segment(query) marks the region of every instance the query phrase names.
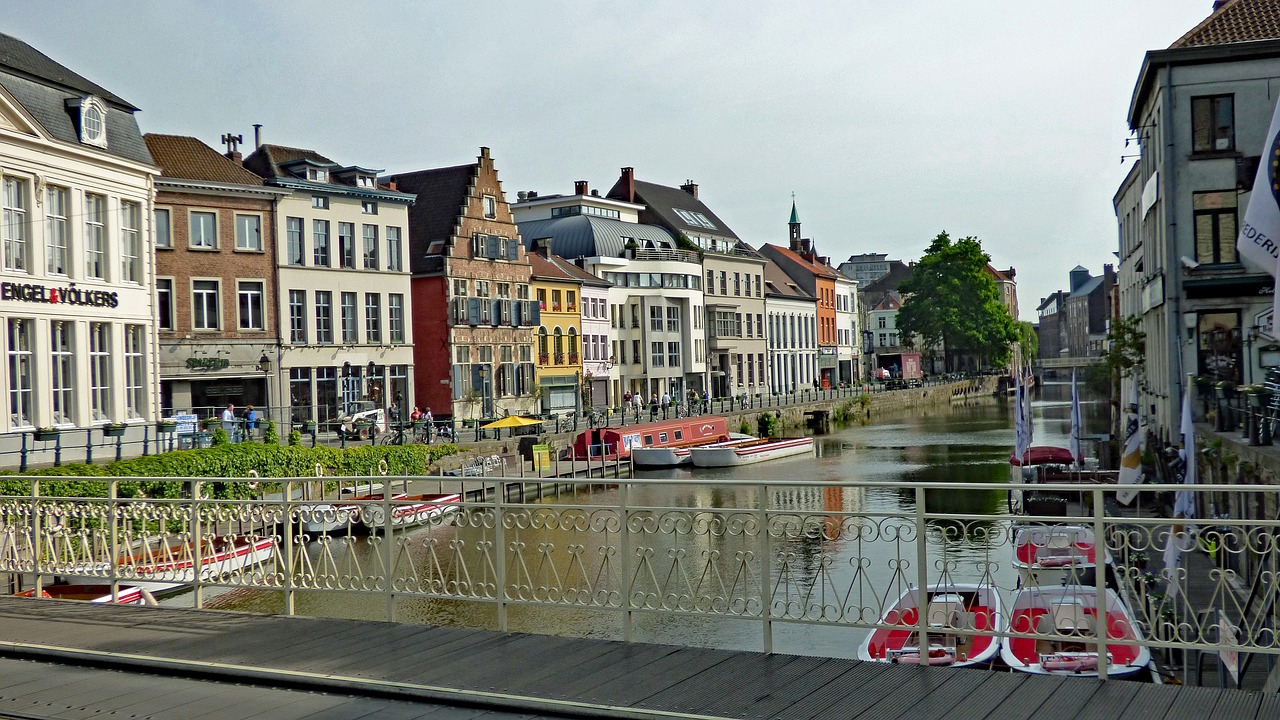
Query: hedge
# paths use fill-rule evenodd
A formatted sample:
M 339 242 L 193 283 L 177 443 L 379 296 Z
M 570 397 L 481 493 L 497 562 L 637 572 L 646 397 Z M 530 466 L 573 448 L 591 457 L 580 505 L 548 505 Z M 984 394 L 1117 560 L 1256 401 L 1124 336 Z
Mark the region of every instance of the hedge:
M 389 446 L 359 446 L 343 449 L 320 446 L 312 447 L 239 443 L 200 449 L 182 450 L 98 465 L 74 464 L 30 470 L 21 474 L 11 471 L 0 472 L 0 495 L 30 495 L 30 477 L 88 478 L 99 477 L 183 477 L 236 478 L 239 482 L 214 484 L 214 497 L 237 497 L 249 494 L 246 479 L 254 469 L 260 478 L 313 477 L 318 463 L 329 476 L 367 476 L 380 474 L 379 462 L 386 460 L 388 475 L 423 475 L 438 458 L 457 453 L 458 447 L 451 444 Z M 41 483 L 41 496 L 98 497 L 106 495 L 106 484 L 89 480 L 55 480 Z M 180 497 L 186 484 L 158 481 L 119 483 L 118 494 L 122 497 Z

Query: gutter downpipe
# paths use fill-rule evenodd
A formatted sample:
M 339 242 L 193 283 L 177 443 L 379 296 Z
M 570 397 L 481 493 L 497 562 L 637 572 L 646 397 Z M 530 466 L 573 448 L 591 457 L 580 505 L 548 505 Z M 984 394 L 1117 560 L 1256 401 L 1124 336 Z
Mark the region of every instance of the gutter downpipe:
M 1177 398 L 1181 398 L 1183 391 L 1184 341 L 1182 337 L 1185 327 L 1183 323 L 1182 274 L 1176 261 L 1171 263 L 1169 259 L 1179 257 L 1174 194 L 1169 190 L 1173 180 L 1167 166 L 1173 156 L 1176 136 L 1170 131 L 1165 139 L 1165 150 L 1163 154 L 1161 186 L 1165 219 L 1164 224 L 1171 236 L 1165 244 L 1166 254 L 1163 272 L 1174 281 L 1166 284 L 1166 293 L 1172 293 L 1174 316 L 1166 320 L 1167 326 L 1174 328 L 1177 367 L 1168 369 L 1174 376 L 1170 387 L 1177 391 L 1164 399 L 1169 422 L 1166 428 L 1172 434 L 1176 425 L 1172 408 L 1177 407 Z M 1161 111 L 1165 128 L 1172 124 L 1172 76 L 1174 64 L 1167 61 L 1162 86 Z

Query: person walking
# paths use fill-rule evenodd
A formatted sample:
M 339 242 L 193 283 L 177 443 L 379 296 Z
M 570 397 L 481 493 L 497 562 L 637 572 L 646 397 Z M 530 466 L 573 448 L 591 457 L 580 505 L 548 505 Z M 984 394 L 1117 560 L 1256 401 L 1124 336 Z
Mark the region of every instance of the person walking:
M 662 414 L 663 420 L 668 419 L 668 411 L 671 401 L 671 397 L 668 392 L 664 391 L 661 400 Z
M 255 434 L 258 419 L 256 411 L 252 405 L 248 405 L 245 412 L 245 424 L 244 439 L 251 439 Z

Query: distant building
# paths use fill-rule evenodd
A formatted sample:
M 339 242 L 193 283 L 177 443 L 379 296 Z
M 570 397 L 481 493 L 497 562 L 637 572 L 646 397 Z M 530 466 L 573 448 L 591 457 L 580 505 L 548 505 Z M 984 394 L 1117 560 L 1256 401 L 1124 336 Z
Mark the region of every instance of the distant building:
M 1063 291 L 1055 291 L 1041 301 L 1037 308 L 1037 317 L 1038 355 L 1039 359 L 1057 358 L 1067 349 L 1066 336 L 1065 300 L 1067 294 Z
M 535 394 L 534 332 L 540 323 L 540 312 L 531 292 L 531 266 L 501 186 L 489 148 L 482 147 L 475 163 L 397 174 L 388 178 L 396 187 L 417 197 L 409 211 L 415 333 L 423 339 L 414 349 L 417 377 L 416 404 L 432 409 L 433 416 L 459 419 L 534 414 L 541 408 Z
M 766 333 L 769 350 L 770 390 L 774 393 L 791 393 L 812 386 L 817 373 L 816 298 L 807 292 L 775 263 L 769 259 L 764 269 L 766 313 L 768 320 Z
M 580 347 L 582 314 L 580 304 L 582 281 L 549 259 L 549 247 L 544 244 L 528 255 L 532 270 L 531 282 L 535 298 L 540 308 L 539 326 L 537 330 L 536 357 L 536 373 L 542 413 L 552 413 L 581 410 L 582 361 Z
M 1064 301 L 1067 356 L 1072 357 L 1099 357 L 1106 349 L 1106 339 L 1112 312 L 1110 301 L 1115 282 L 1113 265 L 1107 264 L 1101 276 L 1091 276 L 1085 268 L 1078 266 L 1069 273 L 1071 288 Z
M 858 282 L 860 286 L 864 286 L 887 275 L 894 264 L 902 265 L 901 261 L 890 261 L 887 254 L 881 253 L 868 253 L 857 255 L 851 255 L 847 261 L 840 263 L 837 269 L 840 273 Z

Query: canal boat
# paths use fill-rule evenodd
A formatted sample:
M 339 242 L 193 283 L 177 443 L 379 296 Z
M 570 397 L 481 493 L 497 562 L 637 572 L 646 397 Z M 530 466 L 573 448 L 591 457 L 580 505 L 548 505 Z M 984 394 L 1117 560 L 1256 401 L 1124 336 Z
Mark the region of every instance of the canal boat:
M 725 417 L 706 415 L 680 418 L 615 427 L 591 428 L 578 434 L 573 443 L 562 455 L 563 460 L 628 460 L 635 448 L 653 448 L 682 447 L 709 442 L 722 442 L 730 439 Z
M 694 466 L 706 468 L 723 467 L 734 467 L 799 455 L 812 455 L 814 451 L 814 440 L 808 436 L 803 438 L 734 440 L 691 449 L 691 461 Z
M 1081 525 L 1016 525 L 1013 532 L 1013 566 L 1018 571 L 1020 586 L 1094 585 L 1095 581 L 1098 549 L 1092 528 Z M 1114 587 L 1114 568 L 1109 550 L 1104 545 L 1102 552 L 1107 585 Z
M 686 444 L 661 447 L 644 447 L 632 448 L 631 453 L 632 464 L 636 467 L 644 467 L 649 468 L 686 466 L 692 464 L 691 449 L 699 447 L 707 447 L 723 442 L 719 440 L 697 441 Z M 741 440 L 754 439 L 752 436 L 740 433 L 729 433 L 730 440 Z
M 1076 586 L 1061 587 L 1025 587 L 1014 597 L 1005 632 L 1033 634 L 1038 637 L 1007 637 L 1001 646 L 1001 658 L 1012 670 L 1028 673 L 1067 676 L 1097 677 L 1099 661 L 1098 634 L 1105 631 L 1108 677 L 1141 678 L 1150 672 L 1152 659 L 1141 632 L 1130 611 L 1114 590 L 1105 590 L 1106 605 L 1105 622 L 1100 622 L 1095 589 Z
M 989 665 L 998 655 L 1000 640 L 993 634 L 1003 613 L 999 594 L 992 586 L 967 583 L 938 583 L 925 592 L 925 606 L 929 649 L 923 660 L 919 647 L 920 593 L 915 587 L 902 595 L 882 616 L 879 624 L 893 627 L 875 629 L 863 640 L 858 650 L 860 660 L 918 665 L 922 664 L 964 667 Z
M 361 504 L 381 501 L 384 497 L 381 483 L 344 488 L 340 490 L 341 500 L 333 503 L 319 503 L 299 506 L 297 512 L 298 527 L 301 532 L 316 534 L 349 532 L 360 525 Z M 393 493 L 390 497 L 394 500 L 404 498 L 407 493 Z
M 195 581 L 194 545 L 191 541 L 168 538 L 152 537 L 137 544 L 125 555 L 116 560 L 115 571 L 119 578 L 153 593 L 177 590 Z M 276 541 L 272 536 L 226 535 L 207 538 L 200 547 L 200 580 L 208 580 L 234 575 L 269 560 L 274 556 Z M 110 564 L 104 562 L 79 566 L 71 571 L 95 575 L 66 576 L 65 581 L 75 585 L 101 584 L 102 577 L 111 573 Z
M 81 585 L 65 584 L 42 584 L 39 597 L 49 599 L 70 600 L 102 604 L 112 604 L 112 593 L 110 584 Z M 157 606 L 158 603 L 151 592 L 141 587 L 130 585 L 118 585 L 115 604 Z M 15 594 L 16 597 L 35 597 L 35 587 Z
M 461 498 L 459 493 L 403 495 L 392 499 L 390 527 L 395 528 L 427 524 L 437 519 L 458 511 Z M 360 510 L 360 520 L 371 533 L 386 529 L 387 524 L 384 506 L 380 503 L 370 503 L 362 506 Z

